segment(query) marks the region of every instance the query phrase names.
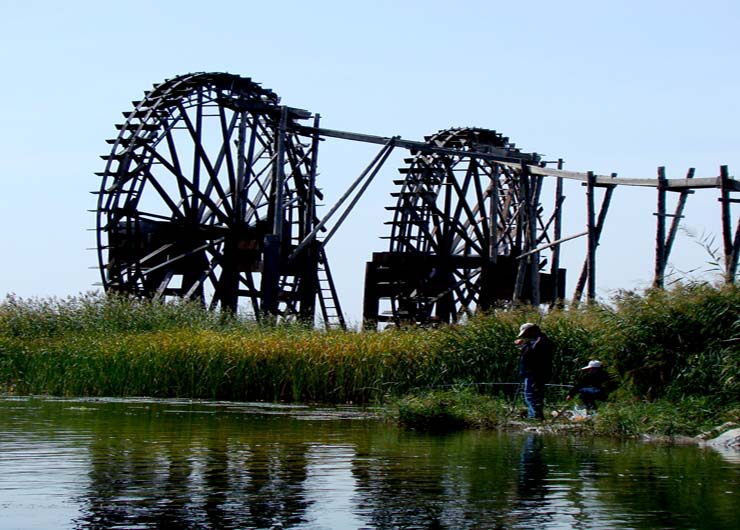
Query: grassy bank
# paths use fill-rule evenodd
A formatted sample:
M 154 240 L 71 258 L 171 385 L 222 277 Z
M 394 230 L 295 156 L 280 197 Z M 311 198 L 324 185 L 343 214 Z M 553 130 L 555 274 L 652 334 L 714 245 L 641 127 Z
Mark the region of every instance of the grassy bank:
M 659 437 L 692 436 L 709 431 L 718 426 L 729 422 L 740 423 L 740 404 L 725 402 L 711 396 L 685 398 L 676 400 L 664 398 L 651 401 L 636 399 L 613 399 L 599 407 L 598 414 L 588 417 L 572 415 L 576 404 L 555 397 L 547 401 L 545 408 L 545 421 L 533 422 L 523 419 L 526 411 L 522 404 L 497 396 L 486 396 L 468 387 L 416 392 L 398 398 L 394 403 L 393 411 L 398 422 L 410 428 L 433 432 L 441 432 L 461 428 L 484 429 L 515 429 L 531 427 L 556 432 L 562 431 L 624 437 L 651 436 Z
M 22 394 L 182 397 L 217 399 L 352 403 L 368 403 L 400 398 L 436 401 L 429 389 L 443 393 L 452 387 L 477 390 L 443 398 L 445 421 L 490 427 L 517 406 L 512 404 L 517 382 L 517 351 L 513 342 L 519 323 L 528 320 L 538 321 L 557 346 L 553 384 L 569 384 L 580 367 L 592 357 L 602 360 L 621 385 L 599 417 L 602 431 L 623 434 L 654 429 L 663 433 L 703 429 L 693 418 L 731 419 L 740 406 L 740 290 L 697 285 L 643 293 L 622 292 L 607 304 L 560 310 L 541 315 L 531 308 L 493 312 L 461 325 L 431 329 L 388 330 L 383 332 L 321 331 L 302 326 L 266 327 L 242 319 L 217 316 L 191 304 L 170 304 L 86 295 L 62 300 L 7 298 L 0 306 L 0 388 Z M 462 399 L 463 409 L 476 410 L 477 419 L 461 417 L 449 404 Z M 555 386 L 549 402 L 557 408 L 562 395 Z M 413 412 L 420 422 L 435 421 Z M 435 418 L 433 405 L 428 418 Z

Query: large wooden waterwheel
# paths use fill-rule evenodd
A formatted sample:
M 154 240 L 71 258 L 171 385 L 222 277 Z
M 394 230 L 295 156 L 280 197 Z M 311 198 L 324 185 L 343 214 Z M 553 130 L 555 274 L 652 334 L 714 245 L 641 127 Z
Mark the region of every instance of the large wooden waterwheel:
M 105 291 L 155 298 L 171 297 L 198 300 L 208 307 L 249 313 L 257 317 L 314 319 L 317 295 L 326 323 L 344 324 L 333 287 L 320 289 L 320 283 L 332 283 L 323 249 L 316 241 L 294 256 L 295 248 L 312 229 L 316 218 L 315 206 L 319 191 L 315 188 L 317 137 L 298 134 L 291 128 L 310 114 L 279 105 L 279 96 L 249 79 L 225 73 L 199 73 L 180 76 L 157 85 L 124 116 L 105 162 L 97 207 L 97 251 Z
M 373 261 L 367 264 L 364 306 L 364 318 L 367 323 L 426 324 L 432 322 L 454 322 L 478 309 L 487 309 L 502 301 L 518 300 L 539 303 L 563 296 L 565 279 L 561 277 L 555 293 L 551 275 L 541 272 L 545 265 L 534 252 L 528 259 L 526 253 L 551 239 L 549 233 L 556 211 L 548 218 L 540 202 L 542 178 L 525 173 L 526 164 L 539 164 L 539 156 L 520 152 L 508 139 L 495 131 L 473 128 L 445 130 L 426 138 L 426 143 L 440 149 L 436 152 L 422 152 L 406 160 L 407 166 L 399 170 L 404 178 L 397 181 L 396 204 L 388 208 L 393 212 L 390 228 L 388 252 L 373 253 Z M 501 156 L 501 160 L 521 160 L 525 164 L 502 164 L 489 157 L 476 154 Z

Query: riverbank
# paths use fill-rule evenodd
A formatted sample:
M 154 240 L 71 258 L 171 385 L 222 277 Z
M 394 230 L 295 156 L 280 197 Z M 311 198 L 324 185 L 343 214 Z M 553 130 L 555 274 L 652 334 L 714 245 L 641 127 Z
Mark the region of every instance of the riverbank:
M 424 389 L 476 389 L 463 399 L 474 420 L 461 420 L 445 412 L 448 421 L 476 428 L 497 428 L 505 418 L 515 419 L 518 351 L 513 342 L 521 322 L 536 321 L 551 338 L 556 346 L 549 413 L 559 411 L 563 403 L 563 391 L 589 359 L 601 359 L 619 386 L 594 421 L 582 422 L 592 433 L 619 436 L 694 436 L 716 425 L 740 419 L 740 289 L 689 284 L 667 291 L 621 292 L 606 304 L 593 304 L 541 312 L 531 307 L 492 311 L 456 325 L 427 329 L 389 329 L 381 332 L 325 331 L 302 325 L 262 326 L 243 318 L 210 313 L 197 306 L 88 295 L 63 299 L 21 299 L 9 296 L 0 305 L 0 392 L 65 396 L 140 396 L 247 401 L 383 404 L 400 407 L 426 394 Z
M 519 401 L 483 395 L 472 387 L 438 391 L 434 390 L 409 394 L 394 401 L 392 411 L 394 420 L 409 428 L 423 431 L 442 432 L 459 429 L 491 429 L 545 433 L 571 433 L 584 435 L 638 438 L 656 442 L 661 441 L 703 443 L 740 425 L 740 406 L 736 403 L 723 404 L 709 397 L 675 400 L 662 399 L 649 401 L 616 397 L 601 405 L 595 414 L 587 414 L 576 402 L 563 400 L 546 402 L 544 420 L 526 420 L 526 407 Z

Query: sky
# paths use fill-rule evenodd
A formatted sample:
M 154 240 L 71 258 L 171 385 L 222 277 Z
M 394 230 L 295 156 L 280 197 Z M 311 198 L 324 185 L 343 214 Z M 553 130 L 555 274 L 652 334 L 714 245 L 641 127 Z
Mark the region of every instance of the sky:
M 566 169 L 635 178 L 655 178 L 657 166 L 665 166 L 668 178 L 683 178 L 691 166 L 699 177 L 717 177 L 720 165 L 728 165 L 731 176 L 739 167 L 740 3 L 733 1 L 531 1 L 505 2 L 477 0 L 278 1 L 86 1 L 0 0 L 0 238 L 0 297 L 12 292 L 21 297 L 66 297 L 100 288 L 94 248 L 95 197 L 89 193 L 100 186 L 98 172 L 122 114 L 156 82 L 190 72 L 227 72 L 249 77 L 279 94 L 285 104 L 321 114 L 323 127 L 414 140 L 449 127 L 475 126 L 500 131 L 525 151 L 543 153 L 547 159 L 564 158 Z M 599 298 L 608 298 L 616 289 L 644 289 L 653 279 L 656 196 L 654 190 L 619 187 L 615 193 L 598 251 L 597 284 Z M 386 207 L 396 202 L 389 196 L 406 152 L 396 151 L 326 249 L 348 321 L 360 320 L 365 265 L 373 251 L 386 250 Z M 692 269 L 709 278 L 712 258 L 706 247 L 720 247 L 718 190 L 700 190 L 688 200 L 682 232 L 671 257 L 671 270 L 678 276 Z M 326 193 L 325 209 L 346 189 L 379 150 L 378 146 L 335 140 L 324 142 L 319 158 L 319 185 Z M 583 188 L 568 184 L 565 234 L 580 232 L 585 225 Z M 584 258 L 583 238 L 562 246 L 571 290 Z M 669 197 L 670 212 L 676 197 Z

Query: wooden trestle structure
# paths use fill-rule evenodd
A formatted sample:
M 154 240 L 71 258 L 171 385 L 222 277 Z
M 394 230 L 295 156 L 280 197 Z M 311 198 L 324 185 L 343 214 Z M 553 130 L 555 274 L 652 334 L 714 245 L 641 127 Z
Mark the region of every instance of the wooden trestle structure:
M 730 209 L 740 185 L 723 165 L 717 178 L 695 178 L 693 169 L 683 179 L 668 179 L 660 167 L 656 179 L 629 179 L 563 170 L 562 160 L 546 163 L 538 153 L 524 153 L 499 132 L 477 128 L 448 129 L 416 141 L 320 128 L 320 115 L 282 105 L 276 94 L 247 78 L 221 73 L 197 73 L 180 76 L 157 85 L 125 115 L 102 171 L 96 211 L 98 261 L 105 290 L 155 298 L 173 297 L 198 300 L 206 306 L 232 312 L 246 311 L 259 320 L 320 320 L 325 326 L 346 326 L 327 258 L 326 245 L 363 195 L 394 149 L 408 150 L 390 212 L 388 250 L 376 252 L 367 263 L 362 316 L 368 326 L 454 322 L 475 311 L 504 303 L 554 304 L 565 297 L 565 271 L 560 266 L 560 244 L 577 237 L 587 237 L 587 253 L 574 292 L 574 302 L 596 298 L 596 252 L 614 190 L 619 186 L 653 187 L 658 193 L 654 286 L 663 287 L 666 266 L 688 195 L 700 188 L 719 188 L 727 283 L 735 281 L 740 243 L 740 227 L 732 231 Z M 319 142 L 328 137 L 381 145 L 380 151 L 323 217 L 317 215 L 316 202 L 324 197 L 316 183 Z M 586 189 L 587 221 L 582 233 L 562 235 L 564 180 L 581 181 Z M 668 192 L 678 194 L 675 212 L 666 213 Z M 597 189 L 604 189 L 597 211 Z

